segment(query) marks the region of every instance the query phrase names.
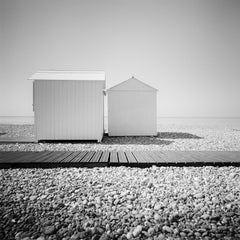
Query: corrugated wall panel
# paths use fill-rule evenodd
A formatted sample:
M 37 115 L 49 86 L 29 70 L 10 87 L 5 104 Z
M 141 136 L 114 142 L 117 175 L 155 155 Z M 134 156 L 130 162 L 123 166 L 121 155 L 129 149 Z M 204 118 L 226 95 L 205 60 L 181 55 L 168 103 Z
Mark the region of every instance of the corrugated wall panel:
M 70 140 L 87 140 L 94 139 L 101 140 L 104 131 L 103 126 L 103 90 L 105 86 L 104 81 L 53 81 L 49 80 L 43 81 L 34 81 L 35 89 L 35 120 L 37 136 L 37 140 L 48 140 L 52 139 L 65 140 L 69 139 Z

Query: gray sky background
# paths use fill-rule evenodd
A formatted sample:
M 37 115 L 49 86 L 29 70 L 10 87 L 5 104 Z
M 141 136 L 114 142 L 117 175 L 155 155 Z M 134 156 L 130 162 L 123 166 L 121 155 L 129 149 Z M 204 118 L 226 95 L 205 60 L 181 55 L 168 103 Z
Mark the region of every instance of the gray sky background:
M 110 87 L 133 76 L 159 89 L 158 96 L 158 116 L 190 116 L 240 117 L 240 0 L 109 0 L 0 0 L 0 115 L 33 115 L 32 108 L 32 82 L 26 80 L 30 75 L 39 69 L 46 69 L 105 70 L 107 75 L 107 87 Z

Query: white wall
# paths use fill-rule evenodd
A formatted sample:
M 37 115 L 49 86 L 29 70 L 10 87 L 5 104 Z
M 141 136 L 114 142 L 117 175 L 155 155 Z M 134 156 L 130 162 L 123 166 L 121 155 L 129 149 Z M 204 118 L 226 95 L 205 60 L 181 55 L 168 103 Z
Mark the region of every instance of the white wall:
M 156 135 L 157 133 L 156 99 L 156 91 L 108 91 L 108 132 L 110 136 L 127 136 Z
M 103 90 L 105 86 L 105 81 L 74 81 L 68 80 L 64 81 L 48 80 L 34 80 L 34 101 L 36 140 L 81 140 L 101 140 L 104 132 L 103 125 Z

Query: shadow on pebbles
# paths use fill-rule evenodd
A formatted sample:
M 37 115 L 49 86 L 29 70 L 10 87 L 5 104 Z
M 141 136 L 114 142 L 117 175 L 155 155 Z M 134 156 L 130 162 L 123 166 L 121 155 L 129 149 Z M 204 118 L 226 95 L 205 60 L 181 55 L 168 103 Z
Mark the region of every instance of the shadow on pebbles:
M 233 167 L 201 167 L 197 168 L 191 167 L 154 167 L 144 169 L 120 167 L 83 169 L 72 168 L 64 169 L 12 169 L 0 170 L 0 219 L 0 239 L 30 240 L 58 239 L 72 240 L 83 239 L 150 239 L 154 240 L 169 239 L 240 239 L 240 210 L 239 206 L 240 198 L 240 169 Z

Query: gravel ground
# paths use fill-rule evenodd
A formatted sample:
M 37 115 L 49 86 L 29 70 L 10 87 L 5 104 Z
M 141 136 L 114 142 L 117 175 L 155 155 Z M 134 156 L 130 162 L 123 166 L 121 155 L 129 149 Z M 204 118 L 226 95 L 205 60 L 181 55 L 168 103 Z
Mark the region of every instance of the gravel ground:
M 75 168 L 61 169 L 24 169 L 0 170 L 0 239 L 8 239 L 25 240 L 36 239 L 40 240 L 49 239 L 68 239 L 72 240 L 83 239 L 147 239 L 151 240 L 169 239 L 240 239 L 240 167 L 203 167 L 199 168 L 189 167 L 154 167 L 144 169 L 120 167 L 116 168 L 97 168 L 89 169 L 85 168 L 79 169 Z
M 87 143 L 85 142 L 72 144 L 68 143 L 48 144 L 50 143 L 38 144 L 0 144 L 0 151 L 42 151 L 46 150 L 55 151 L 67 150 L 71 151 L 90 150 L 88 151 L 107 150 L 136 150 L 134 151 L 143 150 L 199 150 L 232 151 L 240 151 L 240 122 L 236 124 L 227 123 L 215 124 L 206 122 L 198 122 L 190 124 L 188 123 L 163 123 L 158 126 L 159 131 L 158 136 L 154 137 L 109 137 L 105 135 L 101 143 Z M 0 139 L 6 137 L 33 137 L 33 125 L 0 125 Z

